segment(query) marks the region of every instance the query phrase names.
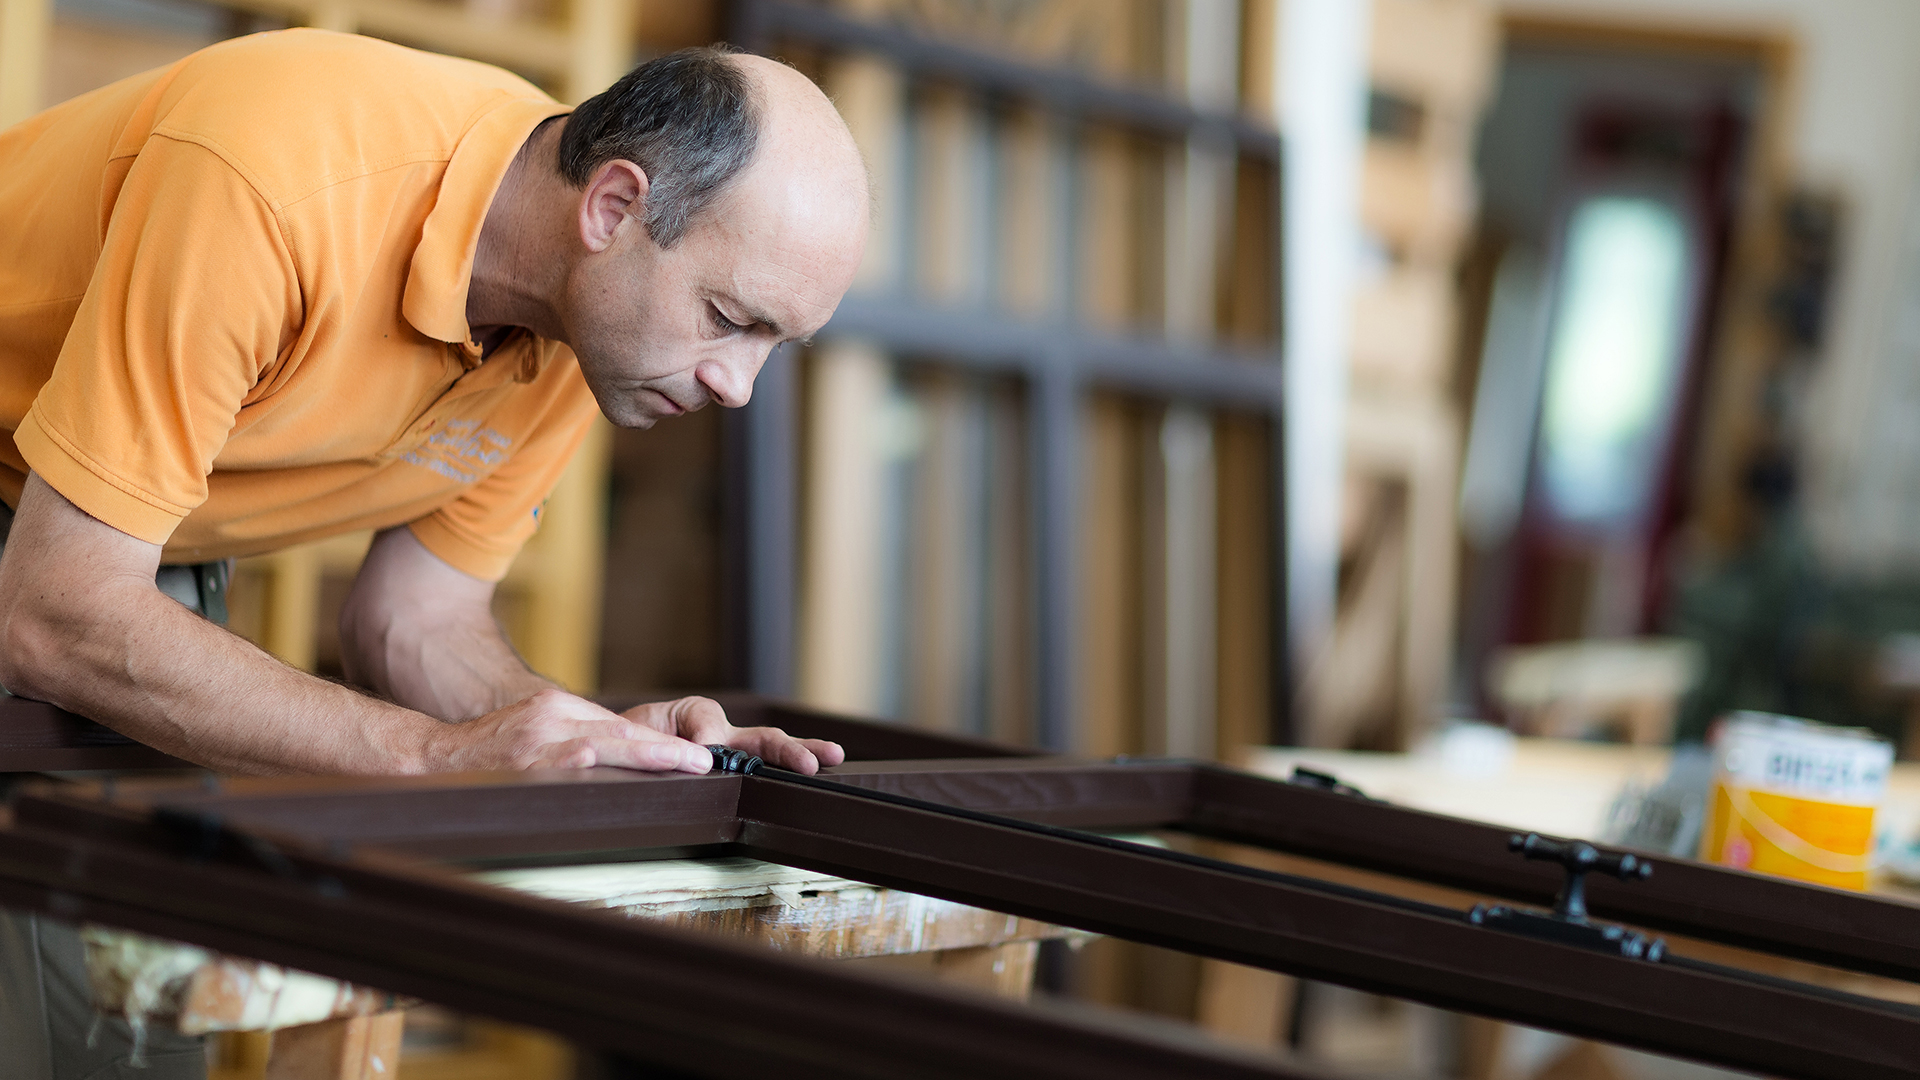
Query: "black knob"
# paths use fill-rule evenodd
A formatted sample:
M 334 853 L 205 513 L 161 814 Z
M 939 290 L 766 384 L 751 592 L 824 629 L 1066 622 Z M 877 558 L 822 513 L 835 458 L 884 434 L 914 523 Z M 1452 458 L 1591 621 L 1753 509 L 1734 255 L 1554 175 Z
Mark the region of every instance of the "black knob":
M 740 750 L 730 748 L 720 745 L 710 745 L 706 748 L 713 754 L 713 768 L 715 772 L 726 773 L 753 774 L 762 766 L 763 760 L 759 757 Z

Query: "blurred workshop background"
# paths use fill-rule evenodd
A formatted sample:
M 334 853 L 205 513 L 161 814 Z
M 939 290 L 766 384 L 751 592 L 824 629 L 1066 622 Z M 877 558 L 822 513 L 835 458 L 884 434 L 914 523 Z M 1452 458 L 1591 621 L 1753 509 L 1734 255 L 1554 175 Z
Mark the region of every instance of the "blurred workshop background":
M 0 0 L 0 125 L 230 36 L 300 24 L 357 32 L 502 64 L 577 102 L 647 56 L 730 38 L 785 58 L 829 89 L 866 152 L 877 186 L 874 242 L 842 319 L 772 363 L 747 411 L 708 410 L 641 432 L 597 430 L 499 594 L 498 614 L 532 664 L 581 692 L 626 693 L 748 686 L 846 712 L 1096 755 L 1151 753 L 1265 762 L 1275 746 L 1407 753 L 1471 787 L 1517 753 L 1510 734 L 1660 747 L 1700 740 L 1715 716 L 1748 707 L 1874 730 L 1920 755 L 1920 8 L 1908 0 L 851 0 L 801 5 L 844 31 L 828 44 L 782 6 L 687 0 Z M 1513 1038 L 1496 1067 L 1489 1036 L 1331 988 L 1312 996 L 1177 956 L 1095 945 L 1075 960 L 1092 996 L 1202 1020 L 1260 1043 L 1286 1038 L 1327 1058 L 1398 1069 L 1474 1060 L 1487 1076 L 1655 1076 L 1586 1047 Z M 358 535 L 242 562 L 232 595 L 235 628 L 297 666 L 338 674 L 336 615 L 367 538 Z M 912 72 L 848 46 L 847 23 L 930 43 Z

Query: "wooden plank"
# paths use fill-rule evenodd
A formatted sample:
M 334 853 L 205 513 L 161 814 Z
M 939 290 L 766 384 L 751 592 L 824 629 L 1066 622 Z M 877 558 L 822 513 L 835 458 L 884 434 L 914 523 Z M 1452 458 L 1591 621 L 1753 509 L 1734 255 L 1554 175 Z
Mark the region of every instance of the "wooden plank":
M 989 586 L 985 550 L 985 419 L 981 388 L 953 369 L 924 372 L 913 384 L 924 436 L 916 464 L 911 505 L 907 508 L 909 541 L 907 587 L 910 654 L 903 716 L 918 726 L 951 733 L 982 733 L 983 616 Z
M 8 127 L 38 112 L 42 105 L 43 75 L 52 27 L 52 0 L 0 0 L 0 128 Z
M 1218 552 L 1218 753 L 1223 761 L 1237 761 L 1248 747 L 1271 742 L 1272 704 L 1272 525 L 1269 512 L 1271 450 L 1269 429 L 1259 418 L 1224 412 L 1216 418 L 1216 450 L 1219 517 Z
M 266 1070 L 266 1080 L 390 1080 L 397 1072 L 405 1013 L 397 1010 L 371 1016 L 346 1018 L 289 1028 L 276 1033 Z
M 267 568 L 264 633 L 258 644 L 291 666 L 311 672 L 316 666 L 322 566 L 314 545 L 298 545 L 262 558 L 261 563 Z
M 1012 1000 L 1024 1001 L 1031 997 L 1039 947 L 1038 941 L 1020 941 L 1002 944 L 945 950 L 934 954 L 935 978 L 944 983 L 982 990 Z
M 559 98 L 571 104 L 578 104 L 612 85 L 632 67 L 634 38 L 640 5 L 629 0 L 570 0 L 566 31 L 567 41 L 567 60 L 561 80 Z
M 905 92 L 899 72 L 884 62 L 868 57 L 834 58 L 827 66 L 821 86 L 833 101 L 860 150 L 872 177 L 875 211 L 864 254 L 853 285 L 853 291 L 889 292 L 898 287 L 904 220 L 902 134 Z
M 1090 399 L 1084 417 L 1081 450 L 1082 467 L 1080 589 L 1082 635 L 1079 656 L 1075 751 L 1094 757 L 1140 752 L 1139 627 L 1141 603 L 1138 458 L 1131 407 L 1122 399 L 1101 395 Z
M 1344 499 L 1355 536 L 1342 544 L 1343 569 L 1337 616 L 1330 644 L 1309 676 L 1311 710 L 1302 742 L 1311 746 L 1349 748 L 1364 738 L 1371 743 L 1390 731 L 1405 696 L 1396 661 L 1401 653 L 1407 538 L 1404 486 L 1391 479 L 1378 479 L 1351 467 Z
M 1027 408 L 1038 407 L 1023 398 L 1019 387 L 1004 384 L 990 388 L 987 403 L 987 549 L 985 556 L 989 574 L 985 628 L 986 736 L 1010 745 L 1031 745 L 1035 742 L 1032 593 L 1034 578 L 1027 479 L 1029 474 Z
M 941 306 L 977 305 L 985 300 L 983 247 L 978 241 L 990 226 L 981 213 L 978 197 L 985 187 L 979 112 L 972 97 L 956 87 L 936 86 L 923 88 L 914 99 L 916 137 L 912 151 L 916 160 L 912 198 L 917 220 L 910 224 L 915 233 L 913 277 L 917 293 Z
M 1192 141 L 1164 149 L 1163 170 L 1162 316 L 1164 333 L 1172 339 L 1207 343 L 1216 335 L 1221 254 L 1227 247 L 1236 172 L 1232 156 L 1202 142 Z M 1187 0 L 1168 12 L 1172 32 L 1167 35 L 1165 63 L 1178 95 L 1197 108 L 1232 110 L 1239 100 L 1240 21 L 1238 7 L 1232 0 Z
M 882 496 L 876 425 L 892 379 L 886 356 L 864 343 L 836 338 L 806 353 L 801 408 L 804 414 L 801 489 L 800 557 L 795 636 L 795 696 L 811 705 L 860 713 L 876 712 L 879 675 L 881 599 L 878 580 Z M 898 287 L 905 228 L 903 121 L 906 93 L 897 69 L 868 57 L 836 57 L 827 64 L 823 82 L 860 149 L 874 181 L 875 217 L 853 290 L 889 293 Z
M 1056 241 L 1061 223 L 1057 219 L 1067 208 L 1055 206 L 1055 177 L 1060 166 L 1053 129 L 1044 113 L 1022 108 L 1008 115 L 1001 126 L 1000 236 L 999 303 L 1013 313 L 1035 318 L 1048 312 L 1058 303 L 1071 269 L 1060 264 Z
M 1279 0 L 1242 0 L 1240 106 L 1243 111 L 1276 127 L 1278 120 L 1275 110 L 1277 99 L 1280 19 Z
M 1241 159 L 1235 188 L 1232 227 L 1223 261 L 1227 268 L 1225 285 L 1218 291 L 1222 310 L 1217 318 L 1222 335 L 1234 345 L 1277 351 L 1280 324 L 1277 246 L 1279 242 L 1278 218 L 1281 210 L 1275 169 L 1268 164 Z
M 1137 538 L 1139 554 L 1135 581 L 1126 584 L 1139 591 L 1137 638 L 1138 676 L 1131 690 L 1138 695 L 1138 745 L 1125 751 L 1161 757 L 1168 754 L 1170 687 L 1169 663 L 1178 663 L 1170 644 L 1169 600 L 1176 587 L 1177 566 L 1169 559 L 1169 523 L 1174 503 L 1162 440 L 1168 408 L 1139 405 L 1139 421 L 1127 432 L 1137 469 L 1133 477 L 1137 494 L 1137 512 L 1126 526 Z
M 1299 984 L 1295 979 L 1279 973 L 1216 960 L 1202 960 L 1195 1022 L 1204 1030 L 1221 1039 L 1258 1048 L 1279 1048 L 1286 1034 L 1286 1022 Z
M 804 454 L 808 465 L 802 483 L 802 550 L 798 608 L 796 695 L 803 701 L 820 708 L 859 714 L 876 712 L 879 678 L 881 595 L 877 569 L 881 554 L 882 470 L 876 427 L 888 394 L 891 375 L 885 356 L 862 343 L 836 338 L 808 353 Z
M 1083 295 L 1076 299 L 1079 310 L 1091 327 L 1108 330 L 1124 329 L 1138 320 L 1141 314 L 1142 244 L 1137 143 L 1123 133 L 1097 129 L 1086 136 L 1083 147 L 1083 189 L 1080 195 L 1080 249 L 1077 253 Z
M 1416 98 L 1432 110 L 1476 112 L 1491 90 L 1501 36 L 1497 6 L 1485 0 L 1373 0 L 1370 69 L 1375 83 Z
M 1457 155 L 1428 153 L 1420 148 L 1370 139 L 1364 154 L 1360 213 L 1363 221 L 1396 255 L 1418 261 L 1449 263 L 1472 224 L 1475 202 L 1469 163 Z
M 1374 385 L 1412 393 L 1447 394 L 1453 354 L 1456 298 L 1450 266 L 1419 264 L 1398 267 L 1359 284 L 1354 291 L 1354 314 L 1350 342 L 1354 379 Z
M 531 667 L 578 694 L 597 691 L 608 484 L 612 446 L 612 427 L 603 419 L 597 419 L 542 510 L 540 525 L 502 583 L 524 594 L 525 622 L 515 635 L 515 643 Z

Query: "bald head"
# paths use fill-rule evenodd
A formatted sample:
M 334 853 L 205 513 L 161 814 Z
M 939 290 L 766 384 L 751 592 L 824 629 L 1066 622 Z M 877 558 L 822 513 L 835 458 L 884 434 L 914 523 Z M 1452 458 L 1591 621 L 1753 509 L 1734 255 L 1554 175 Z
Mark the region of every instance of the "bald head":
M 569 344 L 604 413 L 617 424 L 640 427 L 715 402 L 731 407 L 746 403 L 761 365 L 780 342 L 809 337 L 827 322 L 854 278 L 869 230 L 867 175 L 857 147 L 828 98 L 798 71 L 759 57 L 699 48 L 652 60 L 576 110 L 553 141 L 558 172 L 548 193 L 530 199 L 549 208 L 558 276 L 540 317 L 524 321 Z
M 865 199 L 866 174 L 854 142 L 829 100 L 809 80 L 785 64 L 720 48 L 685 49 L 641 65 L 603 93 L 582 104 L 567 121 L 557 148 L 557 170 L 575 188 L 584 188 L 607 162 L 623 159 L 641 168 L 650 180 L 644 223 L 655 242 L 668 249 L 677 244 L 689 225 L 756 164 L 793 171 L 796 179 L 813 180 L 811 196 L 835 201 L 856 193 Z

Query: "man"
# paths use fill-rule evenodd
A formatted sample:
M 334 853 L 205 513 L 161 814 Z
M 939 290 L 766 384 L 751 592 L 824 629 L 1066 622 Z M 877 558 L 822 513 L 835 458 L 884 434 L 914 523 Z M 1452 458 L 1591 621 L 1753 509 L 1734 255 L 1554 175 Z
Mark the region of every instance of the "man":
M 97 719 L 147 744 L 221 771 L 385 774 L 597 765 L 705 772 L 710 742 L 737 746 L 804 773 L 843 759 L 837 745 L 731 726 L 715 703 L 695 697 L 614 714 L 560 690 L 519 661 L 488 612 L 492 587 L 536 525 L 538 509 L 598 409 L 619 425 L 639 427 L 713 403 L 741 406 L 771 348 L 823 326 L 851 281 L 864 245 L 868 193 L 859 154 L 828 100 L 792 69 L 757 58 L 696 49 L 648 63 L 573 113 L 505 71 L 351 36 L 303 30 L 238 39 L 62 105 L 0 134 L 0 427 L 0 494 L 15 511 L 0 559 L 0 686 Z M 363 527 L 378 531 L 341 617 L 346 673 L 366 694 L 290 669 L 208 620 L 222 560 Z M 0 924 L 0 1045 L 25 1076 L 112 1075 L 125 1056 L 124 1032 L 88 1042 L 71 931 L 17 917 Z M 153 1044 L 148 1057 L 195 1072 L 195 1048 Z

